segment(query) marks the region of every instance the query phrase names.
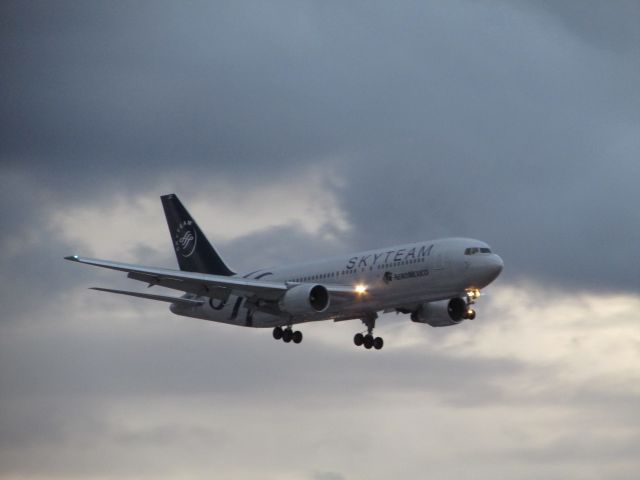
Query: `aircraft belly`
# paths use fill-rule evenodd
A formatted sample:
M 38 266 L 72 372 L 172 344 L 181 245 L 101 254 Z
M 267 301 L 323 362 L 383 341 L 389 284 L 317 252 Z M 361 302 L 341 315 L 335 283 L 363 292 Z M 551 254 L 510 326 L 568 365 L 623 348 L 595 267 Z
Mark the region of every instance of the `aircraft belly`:
M 257 327 L 266 327 L 274 325 L 282 324 L 282 318 L 278 316 L 256 311 L 252 312 L 246 307 L 246 301 L 245 297 L 231 296 L 225 301 L 203 298 L 205 302 L 203 305 L 195 307 L 172 304 L 170 309 L 174 314 L 222 323 L 240 326 Z
M 225 301 L 211 298 L 201 297 L 204 303 L 198 306 L 171 304 L 171 311 L 176 314 L 221 323 L 258 328 L 270 328 L 279 326 L 355 316 L 416 303 L 435 301 L 457 295 L 461 287 L 447 275 L 438 275 L 427 278 L 410 278 L 394 280 L 386 284 L 372 282 L 371 297 L 364 296 L 358 302 L 343 300 L 338 297 L 332 298 L 331 305 L 326 311 L 303 316 L 291 317 L 285 314 L 278 315 L 260 311 L 252 311 L 246 308 L 246 298 L 232 295 Z

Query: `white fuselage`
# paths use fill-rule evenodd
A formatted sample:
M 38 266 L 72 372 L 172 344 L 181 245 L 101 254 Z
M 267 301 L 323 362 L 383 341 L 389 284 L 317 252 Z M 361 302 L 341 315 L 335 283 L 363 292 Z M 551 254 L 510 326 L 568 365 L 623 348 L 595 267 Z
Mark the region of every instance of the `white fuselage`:
M 195 306 L 171 304 L 171 312 L 181 315 L 236 325 L 255 327 L 273 327 L 327 319 L 345 320 L 396 309 L 413 310 L 421 304 L 462 296 L 470 289 L 481 289 L 493 281 L 500 273 L 503 263 L 499 256 L 490 252 L 488 245 L 478 240 L 461 238 L 448 238 L 368 251 L 289 266 L 258 270 L 236 276 L 242 278 L 295 284 L 346 285 L 367 287 L 358 302 L 345 302 L 338 296 L 332 296 L 329 307 L 321 313 L 314 312 L 297 318 L 282 312 L 269 312 L 255 308 L 243 297 L 231 295 L 226 301 L 187 294 L 187 298 L 204 300 L 204 304 Z

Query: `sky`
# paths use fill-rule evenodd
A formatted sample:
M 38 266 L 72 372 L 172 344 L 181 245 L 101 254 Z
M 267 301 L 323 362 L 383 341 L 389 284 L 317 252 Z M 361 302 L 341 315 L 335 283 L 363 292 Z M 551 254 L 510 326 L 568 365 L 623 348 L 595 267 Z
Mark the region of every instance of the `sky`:
M 632 480 L 638 477 L 640 432 L 640 272 L 637 250 L 640 237 L 640 9 L 638 1 L 353 1 L 347 2 L 296 1 L 196 2 L 2 2 L 0 6 L 0 305 L 0 479 L 206 478 L 339 480 L 403 478 L 536 480 L 540 478 Z M 73 254 L 176 268 L 159 195 L 176 192 L 227 262 L 238 271 L 447 236 L 466 236 L 486 240 L 505 262 L 505 270 L 477 304 L 477 320 L 438 330 L 396 314 L 382 315 L 375 332 L 386 340 L 382 352 L 354 348 L 351 337 L 362 328 L 358 322 L 304 324 L 302 345 L 276 343 L 268 330 L 240 328 L 173 316 L 163 304 L 89 291 L 86 287 L 143 288 L 122 275 L 65 262 L 62 257 Z

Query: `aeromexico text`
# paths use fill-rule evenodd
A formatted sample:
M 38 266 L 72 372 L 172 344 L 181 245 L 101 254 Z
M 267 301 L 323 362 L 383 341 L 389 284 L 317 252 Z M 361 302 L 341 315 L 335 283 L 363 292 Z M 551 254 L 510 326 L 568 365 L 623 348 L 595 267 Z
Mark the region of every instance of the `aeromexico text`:
M 359 256 L 351 257 L 346 266 L 347 270 L 360 267 L 375 266 L 379 264 L 394 263 L 405 261 L 414 260 L 431 255 L 430 254 L 434 244 L 415 247 L 408 249 L 391 250 Z

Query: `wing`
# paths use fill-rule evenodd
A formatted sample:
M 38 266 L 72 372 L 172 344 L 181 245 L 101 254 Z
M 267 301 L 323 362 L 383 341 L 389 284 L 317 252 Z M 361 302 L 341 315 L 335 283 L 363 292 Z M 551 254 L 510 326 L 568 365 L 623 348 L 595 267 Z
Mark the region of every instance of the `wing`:
M 69 256 L 64 259 L 76 262 L 114 270 L 126 272 L 129 278 L 147 283 L 151 286 L 157 285 L 201 296 L 211 297 L 226 300 L 231 294 L 252 298 L 257 300 L 276 301 L 290 288 L 296 284 L 281 282 L 268 282 L 257 280 L 161 268 L 144 266 L 76 256 Z M 329 293 L 339 296 L 357 297 L 362 294 L 349 285 L 325 285 Z

